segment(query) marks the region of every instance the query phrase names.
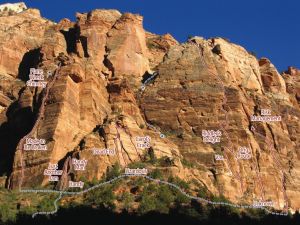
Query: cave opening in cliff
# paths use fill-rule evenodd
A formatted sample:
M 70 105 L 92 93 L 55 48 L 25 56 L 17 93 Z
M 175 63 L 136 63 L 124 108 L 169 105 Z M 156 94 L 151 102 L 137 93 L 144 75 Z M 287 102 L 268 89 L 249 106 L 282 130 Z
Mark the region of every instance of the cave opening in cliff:
M 29 77 L 30 68 L 36 68 L 41 59 L 41 50 L 40 48 L 36 48 L 36 49 L 29 50 L 29 51 L 25 53 L 19 65 L 18 72 L 18 78 L 22 80 L 23 81 L 27 81 Z
M 76 53 L 76 43 L 78 39 L 79 34 L 77 26 L 73 28 L 69 28 L 69 31 L 61 30 L 60 31 L 64 36 L 67 46 L 67 53 Z

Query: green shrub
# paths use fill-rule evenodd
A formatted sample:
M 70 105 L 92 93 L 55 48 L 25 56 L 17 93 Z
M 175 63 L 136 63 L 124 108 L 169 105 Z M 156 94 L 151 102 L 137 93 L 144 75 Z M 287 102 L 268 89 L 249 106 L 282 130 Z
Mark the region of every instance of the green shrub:
M 106 180 L 110 180 L 121 175 L 121 168 L 119 164 L 117 163 L 115 164 L 111 167 L 107 169 L 106 176 Z
M 159 48 L 158 47 L 154 42 L 150 40 L 151 41 L 147 41 L 146 44 L 148 48 L 148 49 L 152 50 L 151 49 Z
M 264 210 L 259 209 L 249 208 L 248 210 L 247 208 L 246 215 L 247 215 L 251 218 L 255 219 L 259 219 L 263 218 L 266 214 Z
M 150 158 L 150 163 L 155 164 L 157 160 L 156 156 L 155 155 L 154 151 L 152 147 L 150 147 L 148 151 L 148 154 Z
M 169 130 L 165 129 L 167 130 L 163 130 L 161 133 L 165 135 L 167 137 L 175 136 L 177 137 L 183 134 L 183 131 L 181 130 L 171 130 L 171 129 Z
M 168 182 L 175 184 L 181 188 L 187 190 L 189 189 L 189 184 L 186 182 L 177 177 L 170 176 L 168 179 Z
M 212 197 L 212 201 L 217 202 L 222 202 L 231 203 L 224 195 L 220 195 L 218 196 L 214 196 Z
M 162 185 L 161 185 L 158 190 L 158 192 L 157 196 L 160 202 L 169 206 L 175 199 L 175 197 L 171 190 L 170 190 L 168 186 Z
M 146 183 L 148 181 L 144 179 L 146 178 L 140 177 L 136 177 L 134 178 L 129 180 L 129 184 L 133 186 L 143 187 Z
M 142 162 L 135 162 L 131 163 L 127 166 L 132 169 L 138 168 L 142 169 L 140 168 L 145 168 L 146 166 L 146 164 Z
M 169 167 L 174 165 L 174 160 L 171 158 L 167 156 L 162 156 L 164 157 L 159 158 L 157 161 L 159 165 L 160 166 L 165 167 Z
M 85 176 L 82 176 L 78 179 L 83 182 L 84 182 L 84 186 L 85 188 L 89 188 L 94 186 L 97 185 L 97 184 L 105 181 L 105 179 L 97 180 L 95 176 L 90 182 Z
M 121 195 L 120 201 L 123 203 L 124 209 L 126 209 L 127 211 L 132 207 L 132 203 L 134 202 L 134 197 L 131 193 L 125 192 Z
M 104 208 L 112 210 L 116 209 L 115 208 L 115 206 L 114 202 L 116 199 L 116 198 L 113 192 L 112 185 L 108 185 L 104 187 L 99 189 L 96 189 L 92 191 L 87 193 L 86 198 L 86 203 L 89 205 L 94 205 L 98 207 L 99 208 Z
M 168 213 L 172 203 L 174 202 L 175 198 L 174 194 L 172 192 L 169 188 L 169 187 L 164 185 L 158 186 L 156 185 L 158 184 L 150 184 L 146 187 L 145 187 L 141 195 L 139 209 L 138 207 L 138 211 L 141 215 L 142 214 L 152 211 L 156 211 L 160 213 Z
M 5 224 L 9 222 L 15 222 L 16 220 L 17 212 L 9 207 L 9 205 L 5 204 L 1 204 L 0 207 L 0 222 L 4 222 L 2 223 Z
M 157 205 L 157 200 L 152 196 L 148 195 L 144 195 L 141 199 L 141 200 L 138 210 L 139 214 L 144 214 L 155 210 Z
M 163 176 L 162 172 L 158 169 L 157 168 L 155 169 L 154 170 L 150 172 L 149 176 L 155 179 L 162 179 L 163 177 Z
M 45 197 L 39 202 L 37 207 L 38 211 L 50 211 L 54 210 L 54 206 L 53 202 L 54 200 L 52 198 L 55 198 L 53 197 L 52 197 L 50 201 L 50 195 L 49 194 L 49 198 Z
M 239 210 L 238 208 L 224 205 L 219 205 L 212 211 L 215 212 L 220 213 L 222 215 L 228 215 L 239 214 Z M 217 202 L 219 202 L 232 203 L 232 202 L 228 200 L 225 196 L 221 194 L 221 195 L 212 197 L 212 201 Z
M 155 193 L 156 193 L 159 186 L 158 185 L 154 183 L 151 183 L 147 185 L 144 189 L 142 193 L 142 197 L 144 195 L 155 195 Z
M 206 198 L 210 196 L 210 194 L 207 189 L 206 187 L 202 186 L 200 186 L 197 191 L 197 196 L 202 198 Z
M 187 161 L 184 157 L 181 162 L 182 162 L 183 166 L 187 167 L 188 168 L 193 168 L 194 166 L 191 162 Z
M 186 204 L 190 203 L 191 199 L 190 201 L 190 198 L 189 198 L 180 192 L 178 191 L 174 191 L 175 194 L 176 192 L 176 197 L 175 202 L 177 206 L 179 205 Z

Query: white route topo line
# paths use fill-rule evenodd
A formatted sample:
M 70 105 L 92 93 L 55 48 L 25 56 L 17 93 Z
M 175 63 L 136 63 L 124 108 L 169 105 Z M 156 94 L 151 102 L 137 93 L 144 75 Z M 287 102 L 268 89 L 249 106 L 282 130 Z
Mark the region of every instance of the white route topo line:
M 233 207 L 238 208 L 247 208 L 260 209 L 264 210 L 268 213 L 273 215 L 284 216 L 288 216 L 288 213 L 284 213 L 282 212 L 280 213 L 271 211 L 266 208 L 262 206 L 244 205 L 236 204 L 225 202 L 221 202 L 208 200 L 204 198 L 192 196 L 188 194 L 177 185 L 169 182 L 153 178 L 149 176 L 141 175 L 132 175 L 124 174 L 110 180 L 96 185 L 87 189 L 78 192 L 62 191 L 42 189 L 36 190 L 32 189 L 28 189 L 20 190 L 20 192 L 31 193 L 60 193 L 59 197 L 55 199 L 54 204 L 55 209 L 53 211 L 47 212 L 37 212 L 32 215 L 33 219 L 36 215 L 46 215 L 53 214 L 57 213 L 58 209 L 57 202 L 61 199 L 63 195 L 78 195 L 86 193 L 97 188 L 114 182 L 115 181 L 125 177 L 142 177 L 144 178 L 160 184 L 164 184 L 174 188 L 181 192 L 184 195 L 190 199 L 192 199 L 214 205 L 224 205 Z
M 235 204 L 226 202 L 221 202 L 208 200 L 204 198 L 192 196 L 188 194 L 177 185 L 169 182 L 153 178 L 148 176 L 142 175 L 133 175 L 123 174 L 108 181 L 98 184 L 94 186 L 78 192 L 62 191 L 42 189 L 39 190 L 29 189 L 22 190 L 20 186 L 20 192 L 29 193 L 59 193 L 59 195 L 54 201 L 54 211 L 37 212 L 32 215 L 33 218 L 38 215 L 48 215 L 57 213 L 58 209 L 57 202 L 65 195 L 78 195 L 86 193 L 97 188 L 114 182 L 115 181 L 125 177 L 144 177 L 144 178 L 160 184 L 164 184 L 174 188 L 190 199 L 192 199 L 214 205 L 224 205 L 233 207 L 238 208 L 252 208 L 265 210 L 267 213 L 275 215 L 283 216 L 287 216 L 289 213 L 279 213 L 271 211 L 262 206 L 244 205 Z M 142 93 L 145 90 L 146 86 L 152 79 L 158 75 L 158 72 L 153 72 L 155 73 L 151 76 L 142 84 L 141 89 Z M 156 131 L 160 132 L 160 137 L 162 138 L 166 137 L 160 131 L 160 130 L 150 124 L 146 123 L 151 127 L 153 127 Z M 218 81 L 222 84 L 224 91 L 226 91 L 224 85 L 221 79 L 217 76 Z M 225 111 L 224 109 L 225 113 L 228 113 Z
M 141 88 L 141 91 L 144 91 L 146 87 L 146 86 L 152 79 L 158 75 L 158 72 L 154 72 L 153 75 L 152 75 L 147 79 L 146 80 L 143 84 L 142 82 Z
M 158 72 L 154 72 L 153 75 L 152 75 L 147 79 L 146 80 L 143 84 L 142 82 L 141 89 L 140 93 L 144 93 L 142 92 L 145 91 L 147 84 L 154 78 L 160 74 Z M 153 129 L 157 132 L 159 132 L 160 138 L 162 138 L 162 139 L 166 137 L 166 135 L 161 132 L 160 129 L 159 129 L 156 127 L 146 122 L 145 122 L 147 126 Z
M 53 211 L 47 212 L 37 212 L 33 214 L 32 213 L 32 218 L 33 218 L 37 215 L 48 215 L 57 213 L 58 209 L 57 203 L 62 197 L 62 193 L 60 193 L 59 197 L 55 199 L 54 204 L 55 209 Z

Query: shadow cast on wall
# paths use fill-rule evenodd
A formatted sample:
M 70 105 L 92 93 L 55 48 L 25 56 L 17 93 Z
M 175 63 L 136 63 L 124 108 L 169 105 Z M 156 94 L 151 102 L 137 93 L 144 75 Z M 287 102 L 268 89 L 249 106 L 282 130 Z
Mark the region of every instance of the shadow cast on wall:
M 41 49 L 39 48 L 35 49 L 33 49 L 24 54 L 24 55 L 18 69 L 18 78 L 23 81 L 27 81 L 29 78 L 30 67 L 31 68 L 36 68 L 38 64 L 41 60 Z

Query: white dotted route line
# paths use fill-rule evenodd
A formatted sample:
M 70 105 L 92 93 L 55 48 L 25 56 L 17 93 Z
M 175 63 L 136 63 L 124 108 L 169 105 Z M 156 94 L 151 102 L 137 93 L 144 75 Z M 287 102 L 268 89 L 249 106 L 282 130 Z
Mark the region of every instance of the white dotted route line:
M 140 93 L 140 94 L 144 92 L 148 83 L 154 78 L 160 74 L 158 72 L 154 72 L 153 75 L 152 75 L 147 79 L 146 80 L 143 84 L 142 82 Z M 151 128 L 157 132 L 159 133 L 160 138 L 164 138 L 167 136 L 161 132 L 160 129 L 159 129 L 156 127 L 146 122 L 145 122 L 147 126 Z
M 144 91 L 146 87 L 147 84 L 154 78 L 158 75 L 158 72 L 154 72 L 153 75 L 152 75 L 147 79 L 146 80 L 141 86 L 141 91 Z
M 58 209 L 57 203 L 62 197 L 62 193 L 60 193 L 59 197 L 55 199 L 54 204 L 55 209 L 53 211 L 45 212 L 37 212 L 33 214 L 32 213 L 32 218 L 33 218 L 37 215 L 48 215 L 57 213 Z
M 172 187 L 176 189 L 182 193 L 184 195 L 190 199 L 192 199 L 204 202 L 209 204 L 216 205 L 224 205 L 233 207 L 238 208 L 249 208 L 260 209 L 264 210 L 268 213 L 273 215 L 284 216 L 288 216 L 288 213 L 283 213 L 285 212 L 280 213 L 271 211 L 262 206 L 244 205 L 236 204 L 225 202 L 221 202 L 208 200 L 204 198 L 192 196 L 188 194 L 177 185 L 169 182 L 153 178 L 148 176 L 142 175 L 132 175 L 124 174 L 107 181 L 99 184 L 82 191 L 77 192 L 63 191 L 52 190 L 42 189 L 36 190 L 32 189 L 22 190 L 19 192 L 32 193 L 59 193 L 60 195 L 54 202 L 55 211 L 45 212 L 37 212 L 32 215 L 33 219 L 36 215 L 44 215 L 55 214 L 58 210 L 57 202 L 61 199 L 63 195 L 78 195 L 86 193 L 97 188 L 114 182 L 115 181 L 125 177 L 142 177 L 160 184 L 164 184 Z

